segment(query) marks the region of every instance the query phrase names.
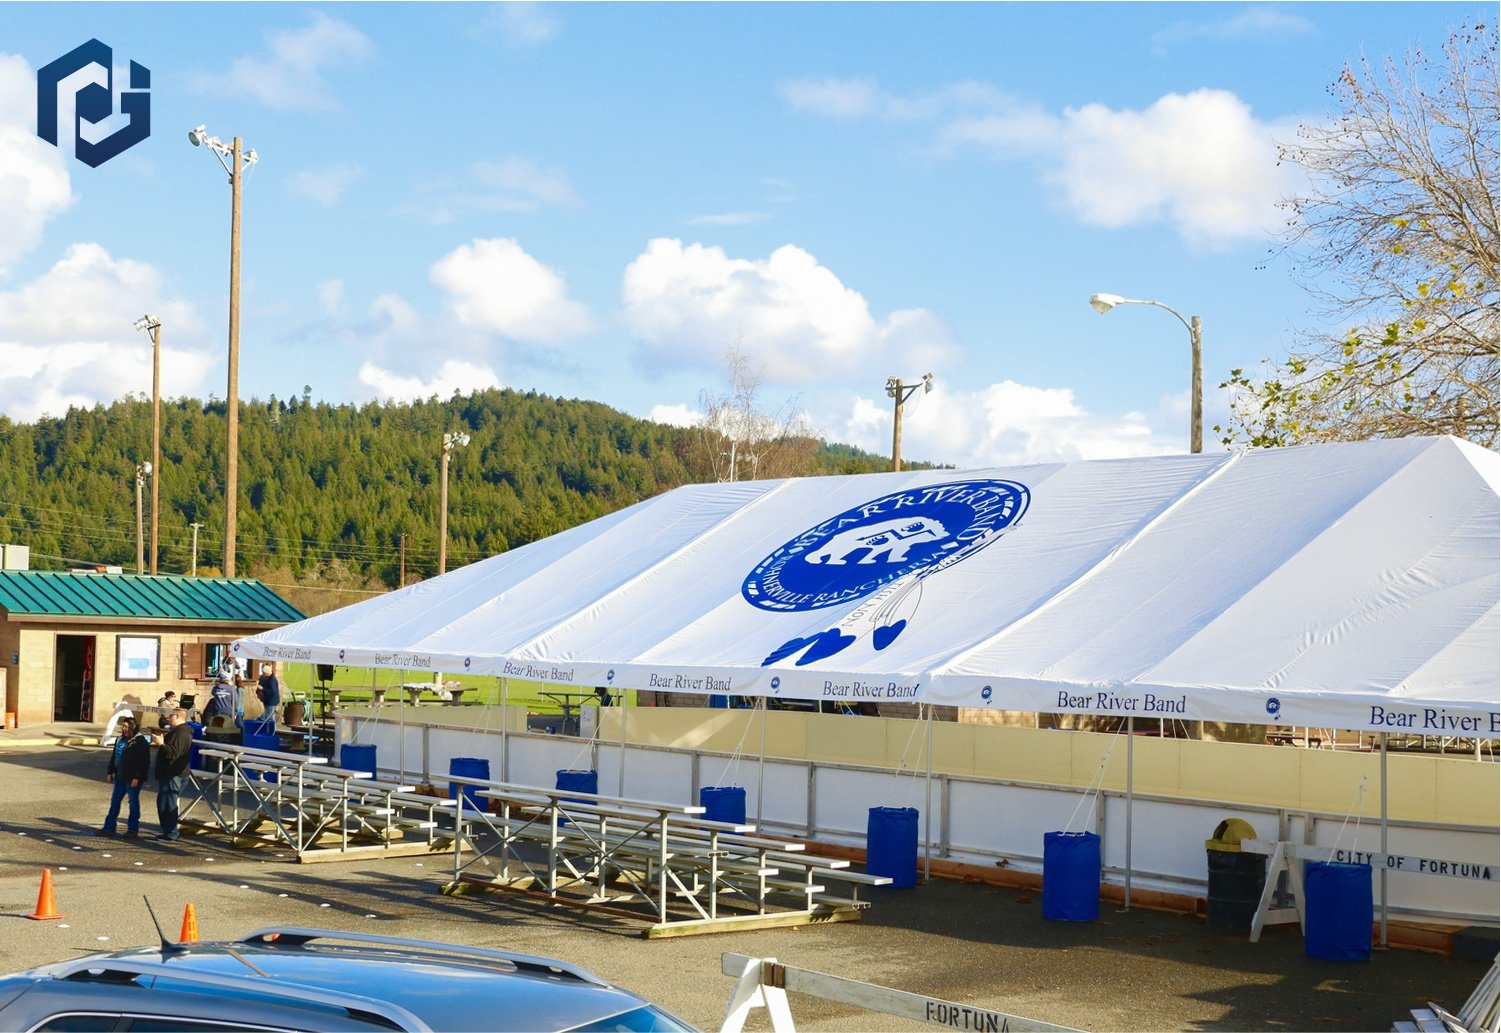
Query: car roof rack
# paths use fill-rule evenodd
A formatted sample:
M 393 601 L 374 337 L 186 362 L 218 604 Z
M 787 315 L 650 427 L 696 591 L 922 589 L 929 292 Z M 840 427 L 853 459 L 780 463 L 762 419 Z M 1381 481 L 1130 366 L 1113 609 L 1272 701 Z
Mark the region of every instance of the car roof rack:
M 607 988 L 608 983 L 589 971 L 554 959 L 493 949 L 412 938 L 301 927 L 275 926 L 256 930 L 241 938 L 240 943 L 268 946 L 282 945 L 299 946 L 318 940 L 339 940 L 353 943 L 374 944 L 509 963 L 519 969 L 540 974 L 565 976 Z
M 147 961 L 130 958 L 105 958 L 91 957 L 62 962 L 48 967 L 48 975 L 54 979 L 107 978 L 147 976 L 201 986 L 207 993 L 228 988 L 300 1003 L 311 1002 L 348 1011 L 355 1015 L 378 1018 L 398 1029 L 418 1033 L 431 1033 L 432 1028 L 420 1018 L 402 1006 L 366 996 L 310 985 L 281 977 L 240 976 L 221 972 L 202 972 L 173 965 L 170 959 Z

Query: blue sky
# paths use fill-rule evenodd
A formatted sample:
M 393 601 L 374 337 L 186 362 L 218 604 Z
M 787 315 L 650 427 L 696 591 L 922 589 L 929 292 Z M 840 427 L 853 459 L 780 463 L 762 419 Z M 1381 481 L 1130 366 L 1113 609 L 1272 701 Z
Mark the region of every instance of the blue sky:
M 1086 303 L 1094 291 L 1154 299 L 1204 319 L 1208 424 L 1223 420 L 1227 404 L 1214 385 L 1326 325 L 1272 246 L 1294 170 L 1277 166 L 1274 141 L 1332 115 L 1326 87 L 1346 62 L 1439 47 L 1461 20 L 1493 16 L 1493 4 L 1200 4 L 124 5 L 0 5 L 0 347 L 0 411 L 21 421 L 150 389 L 150 344 L 130 324 L 146 311 L 163 320 L 165 395 L 224 396 L 230 190 L 219 163 L 185 136 L 197 124 L 227 141 L 238 133 L 261 157 L 245 182 L 240 381 L 242 397 L 405 398 L 497 385 L 602 401 L 644 418 L 692 420 L 704 390 L 725 391 L 724 354 L 736 347 L 761 371 L 766 409 L 794 397 L 818 433 L 885 453 L 891 445 L 886 378 L 934 372 L 937 389 L 908 403 L 904 455 L 967 466 L 1187 450 L 1189 335 L 1169 314 L 1136 306 L 1098 315 Z M 95 169 L 36 136 L 36 70 L 94 36 L 113 48 L 118 88 L 132 59 L 151 69 L 151 137 Z

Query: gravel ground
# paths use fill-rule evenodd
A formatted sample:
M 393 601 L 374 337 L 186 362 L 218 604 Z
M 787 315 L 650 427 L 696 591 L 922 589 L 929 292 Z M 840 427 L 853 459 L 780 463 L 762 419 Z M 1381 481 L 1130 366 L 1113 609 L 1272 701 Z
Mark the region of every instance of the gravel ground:
M 95 746 L 0 746 L 0 971 L 10 972 L 88 952 L 156 942 L 142 897 L 149 897 L 170 936 L 178 932 L 185 902 L 193 902 L 202 939 L 233 938 L 265 924 L 292 924 L 438 939 L 561 957 L 642 994 L 704 1029 L 718 1028 L 733 982 L 720 971 L 720 954 L 734 952 L 1089 1030 L 1384 1030 L 1430 999 L 1456 1010 L 1482 976 L 1488 963 L 1395 950 L 1376 953 L 1368 963 L 1345 964 L 1307 959 L 1294 927 L 1270 928 L 1260 944 L 1209 929 L 1192 918 L 1146 911 L 1103 911 L 1097 923 L 1074 925 L 1042 920 L 1039 893 L 940 880 L 911 890 L 881 891 L 862 922 L 652 940 L 640 938 L 640 925 L 490 894 L 460 898 L 439 895 L 452 866 L 451 854 L 300 865 L 269 850 L 237 851 L 215 836 L 195 836 L 174 844 L 95 837 L 108 801 L 105 751 Z M 929 1027 L 800 995 L 791 996 L 797 1026 L 807 1030 L 892 1030 Z M 52 869 L 60 921 L 31 922 L 43 868 Z M 144 836 L 155 833 L 154 793 L 142 792 Z M 756 1011 L 749 1029 L 770 1029 L 764 1011 Z

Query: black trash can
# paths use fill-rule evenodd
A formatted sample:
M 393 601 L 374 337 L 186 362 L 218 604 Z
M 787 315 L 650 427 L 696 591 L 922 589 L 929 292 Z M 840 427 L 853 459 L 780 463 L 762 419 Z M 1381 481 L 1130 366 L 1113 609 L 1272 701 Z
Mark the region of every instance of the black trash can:
M 1266 883 L 1267 859 L 1265 855 L 1242 851 L 1241 840 L 1256 838 L 1254 828 L 1244 820 L 1231 818 L 1219 823 L 1212 838 L 1205 841 L 1208 870 L 1208 923 L 1211 928 L 1238 932 L 1249 931 Z

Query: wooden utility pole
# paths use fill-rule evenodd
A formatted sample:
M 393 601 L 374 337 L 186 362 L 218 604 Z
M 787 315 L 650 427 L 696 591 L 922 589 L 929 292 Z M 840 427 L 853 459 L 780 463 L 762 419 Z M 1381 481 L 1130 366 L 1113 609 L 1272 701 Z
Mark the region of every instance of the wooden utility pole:
M 1191 347 L 1191 453 L 1197 454 L 1203 451 L 1202 321 L 1200 316 L 1192 315 L 1190 323 Z
M 152 326 L 153 356 L 153 419 L 152 442 L 152 489 L 150 535 L 150 574 L 158 575 L 159 535 L 159 520 L 160 442 L 161 413 L 160 408 L 160 339 L 161 325 L 159 321 Z
M 227 429 L 226 526 L 224 548 L 223 577 L 235 577 L 238 486 L 238 382 L 239 314 L 242 148 L 242 139 L 237 136 L 233 139 L 231 164 L 232 206 L 227 396 L 226 403 Z
M 406 555 L 406 535 L 403 533 L 399 535 L 399 577 L 398 588 L 405 587 Z

